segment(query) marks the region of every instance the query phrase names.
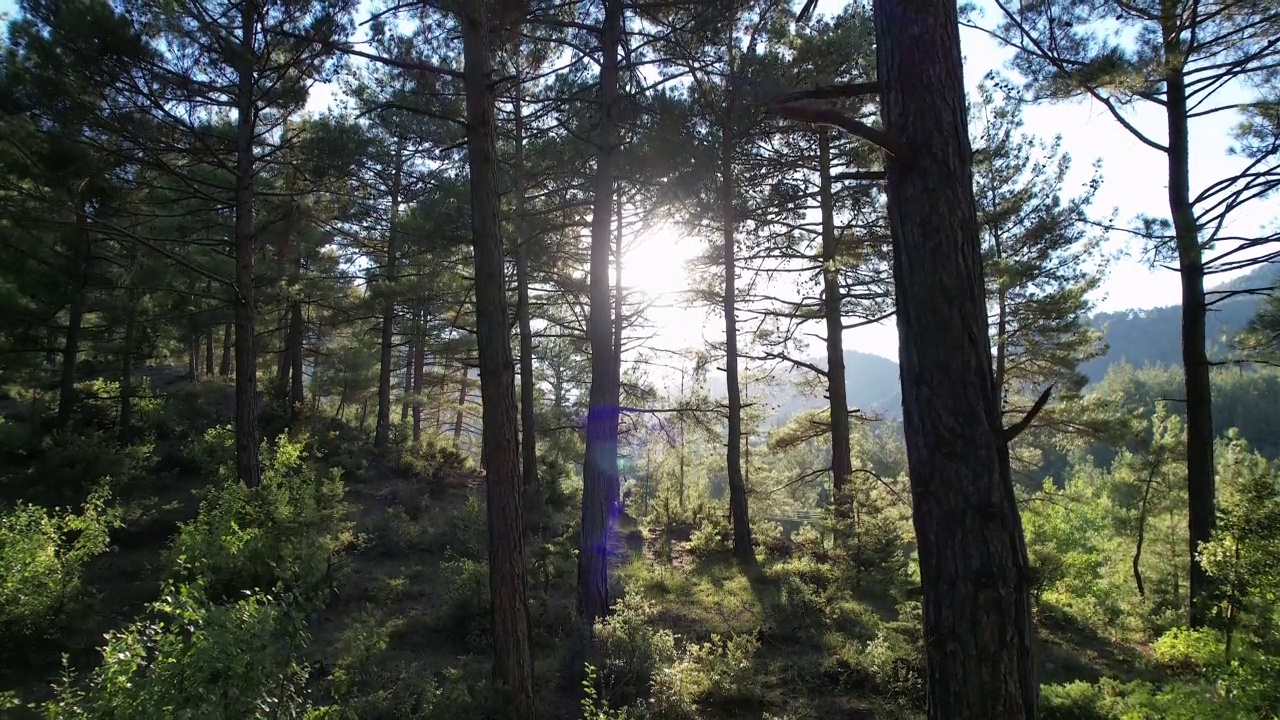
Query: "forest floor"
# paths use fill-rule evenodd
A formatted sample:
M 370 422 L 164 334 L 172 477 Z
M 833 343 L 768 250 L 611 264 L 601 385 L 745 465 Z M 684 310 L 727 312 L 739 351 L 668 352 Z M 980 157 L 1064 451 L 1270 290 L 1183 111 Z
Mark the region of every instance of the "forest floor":
M 806 557 L 767 556 L 757 567 L 740 567 L 723 552 L 695 552 L 687 535 L 658 533 L 624 514 L 613 542 L 614 594 L 629 608 L 609 638 L 636 631 L 622 623 L 639 620 L 645 633 L 669 632 L 678 651 L 678 666 L 697 673 L 696 718 L 890 718 L 919 716 L 924 680 L 909 648 L 918 643 L 918 619 L 899 591 L 874 586 L 842 587 L 838 570 Z M 427 717 L 442 694 L 453 697 L 476 678 L 487 678 L 489 660 L 484 487 L 474 470 L 441 466 L 422 473 L 386 464 L 364 450 L 342 461 L 355 542 L 334 572 L 335 598 L 309 622 L 311 639 L 306 656 L 318 692 L 350 707 L 359 718 Z M 5 662 L 0 689 L 19 687 L 26 698 L 48 697 L 65 653 L 72 668 L 96 664 L 103 634 L 133 621 L 157 595 L 165 571 L 161 555 L 180 523 L 195 517 L 204 480 L 191 473 L 173 470 L 126 499 L 125 525 L 113 535 L 113 550 L 91 562 L 83 587 L 90 597 L 89 611 L 47 645 L 21 648 L 26 663 Z M 529 503 L 529 607 L 542 718 L 581 717 L 580 655 L 574 653 L 576 517 L 571 504 Z M 1045 682 L 1131 676 L 1142 663 L 1141 650 L 1117 646 L 1087 629 L 1045 617 L 1042 634 Z M 631 667 L 616 662 L 606 668 L 604 700 L 614 707 L 635 700 L 648 678 L 628 677 Z

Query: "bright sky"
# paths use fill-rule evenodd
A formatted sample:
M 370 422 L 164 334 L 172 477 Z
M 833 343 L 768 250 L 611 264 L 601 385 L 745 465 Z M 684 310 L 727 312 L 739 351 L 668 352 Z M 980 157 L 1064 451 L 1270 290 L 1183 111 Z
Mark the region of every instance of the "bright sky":
M 1028 108 L 1025 129 L 1046 138 L 1062 134 L 1064 150 L 1074 158 L 1071 183 L 1081 186 L 1090 178 L 1092 161 L 1102 158 L 1104 179 L 1093 209 L 1104 217 L 1114 206 L 1122 223 L 1142 213 L 1167 217 L 1166 183 L 1161 155 L 1138 142 L 1118 125 L 1101 106 L 1089 101 Z M 678 294 L 685 284 L 680 266 L 698 252 L 698 242 L 667 231 L 653 232 L 627 254 L 624 279 L 654 295 L 666 295 L 670 304 L 680 305 Z M 1177 305 L 1179 294 L 1177 275 L 1171 271 L 1147 269 L 1135 252 L 1114 266 L 1098 296 L 1100 311 Z M 1233 119 L 1228 112 L 1192 121 L 1192 191 L 1231 172 L 1241 162 L 1227 153 Z M 653 343 L 670 349 L 701 344 L 703 339 L 722 339 L 723 327 L 720 318 L 707 318 L 705 310 L 680 307 L 654 308 L 652 320 L 661 330 Z M 967 82 L 973 87 L 989 69 L 1002 68 L 1010 53 L 989 37 L 975 30 L 961 29 Z M 846 347 L 897 359 L 897 336 L 892 323 L 846 332 Z M 1127 113 L 1130 120 L 1158 140 L 1164 137 L 1162 116 L 1151 107 L 1137 107 Z M 1241 219 L 1241 231 L 1271 223 L 1270 207 L 1261 206 L 1248 218 Z M 820 0 L 818 12 L 833 13 L 844 6 L 848 0 Z M 0 15 L 16 10 L 15 0 L 0 0 Z M 1112 249 L 1124 246 L 1124 238 L 1115 238 Z M 988 24 L 995 24 L 995 14 L 988 12 Z

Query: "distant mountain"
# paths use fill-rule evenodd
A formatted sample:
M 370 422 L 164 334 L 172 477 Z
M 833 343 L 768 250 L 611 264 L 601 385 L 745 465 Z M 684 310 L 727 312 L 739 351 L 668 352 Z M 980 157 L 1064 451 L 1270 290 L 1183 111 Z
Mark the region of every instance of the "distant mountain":
M 1137 367 L 1152 365 L 1181 366 L 1181 308 L 1177 306 L 1096 314 L 1092 320 L 1093 326 L 1103 331 L 1109 350 L 1105 355 L 1083 364 L 1080 369 L 1093 382 L 1100 380 L 1112 365 L 1124 362 Z M 1236 295 L 1212 306 L 1206 320 L 1206 338 L 1211 358 L 1224 356 L 1229 350 L 1230 338 L 1245 328 L 1258 311 L 1261 300 L 1258 295 Z M 1219 291 L 1236 291 L 1274 286 L 1280 278 L 1280 269 L 1271 265 L 1261 267 L 1246 275 L 1213 288 Z
M 1093 326 L 1101 330 L 1109 346 L 1107 354 L 1081 365 L 1081 370 L 1092 383 L 1102 379 L 1112 365 L 1125 362 L 1137 367 L 1152 365 L 1181 366 L 1181 307 L 1167 307 L 1096 314 L 1092 319 Z M 844 353 L 849 407 L 896 418 L 901 416 L 900 376 L 896 362 L 880 356 L 850 350 Z M 1211 358 L 1227 354 L 1231 337 L 1245 328 L 1255 315 L 1262 301 L 1258 295 L 1238 295 L 1215 304 L 1207 317 L 1207 338 Z M 822 393 L 800 391 L 784 378 L 803 379 L 809 374 L 798 372 L 779 375 L 779 381 L 764 400 L 772 409 L 767 425 L 778 425 L 798 412 L 825 407 L 826 403 Z M 1280 266 L 1268 265 L 1212 289 L 1220 291 L 1255 289 L 1280 284 Z M 712 373 L 710 379 L 712 397 L 725 396 L 724 375 Z M 752 402 L 762 402 L 748 388 L 748 399 Z M 826 364 L 820 360 L 814 360 L 815 364 Z
M 880 356 L 846 349 L 844 357 L 847 395 L 850 407 L 860 409 L 865 412 L 897 417 L 901 415 L 901 390 L 897 363 Z M 800 411 L 822 408 L 827 405 L 824 392 L 800 392 L 792 383 L 812 378 L 812 373 L 800 369 L 790 373 L 781 370 L 773 376 L 774 386 L 764 398 L 758 397 L 754 388 L 747 388 L 748 402 L 764 403 L 770 407 L 768 426 L 780 424 Z M 712 372 L 708 379 L 712 397 L 725 397 L 725 375 Z M 823 361 L 810 359 L 816 364 L 826 365 Z

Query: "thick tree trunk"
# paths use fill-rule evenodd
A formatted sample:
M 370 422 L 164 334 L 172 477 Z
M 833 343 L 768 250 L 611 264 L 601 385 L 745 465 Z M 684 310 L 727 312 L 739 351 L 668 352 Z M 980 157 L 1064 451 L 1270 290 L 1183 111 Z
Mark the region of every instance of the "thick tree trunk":
M 609 605 L 608 561 L 608 541 L 614 525 L 618 488 L 617 452 L 619 417 L 618 406 L 618 372 L 614 360 L 609 271 L 614 183 L 614 163 L 617 145 L 618 50 L 621 36 L 622 8 L 620 0 L 605 0 L 605 12 L 601 34 L 602 62 L 600 74 L 600 129 L 595 181 L 591 237 L 589 291 L 590 301 L 588 333 L 591 350 L 591 377 L 584 463 L 584 482 L 578 568 L 578 610 L 584 636 L 589 636 L 593 622 L 607 614 Z
M 1199 545 L 1210 540 L 1216 524 L 1215 505 L 1216 501 L 1210 368 L 1206 345 L 1206 310 L 1203 260 L 1198 235 L 1198 225 L 1190 194 L 1188 112 L 1185 81 L 1180 69 L 1175 68 L 1166 79 L 1168 131 L 1169 204 L 1175 233 L 1182 289 L 1182 343 L 1187 421 L 1186 438 L 1190 567 L 1190 625 L 1201 628 L 1209 620 L 1212 582 L 1198 558 Z M 1175 57 L 1181 54 L 1176 43 L 1165 51 Z
M 520 392 L 522 475 L 524 488 L 537 487 L 537 460 L 535 414 L 535 393 L 529 281 L 529 239 L 525 235 L 524 215 L 525 210 L 524 125 L 522 99 L 523 85 L 517 84 L 513 110 L 515 123 L 515 157 L 514 164 L 515 220 L 517 255 L 516 259 L 520 356 Z
M 463 39 L 475 276 L 476 320 L 483 413 L 483 461 L 487 474 L 490 597 L 492 610 L 493 672 L 509 719 L 524 720 L 534 717 L 531 655 L 525 571 L 524 532 L 513 365 L 505 293 L 503 244 L 499 225 L 498 168 L 495 145 L 495 125 L 489 36 L 484 3 L 468 3 L 461 17 Z
M 827 388 L 829 399 L 831 438 L 831 457 L 833 490 L 838 502 L 852 473 L 850 439 L 850 425 L 843 350 L 843 320 L 841 312 L 842 300 L 837 263 L 838 244 L 835 227 L 831 171 L 831 153 L 829 131 L 823 127 L 819 130 L 820 174 L 820 195 L 822 224 L 823 294 L 826 325 L 827 375 Z
M 735 228 L 737 220 L 734 204 L 735 192 L 733 173 L 733 161 L 735 150 L 734 124 L 737 107 L 736 89 L 733 77 L 733 40 L 731 36 L 727 45 L 729 56 L 729 77 L 726 82 L 726 105 L 722 129 L 721 166 L 721 197 L 724 286 L 723 306 L 726 336 L 726 357 L 725 361 L 728 415 L 728 432 L 726 457 L 732 527 L 734 557 L 741 562 L 754 562 L 746 489 L 742 466 L 742 405 L 739 385 L 736 316 L 736 267 Z
M 403 167 L 403 143 L 397 137 L 392 180 L 388 229 L 385 283 L 381 324 L 380 369 L 379 374 L 377 419 L 374 441 L 375 448 L 385 448 L 389 440 L 391 409 L 391 386 L 396 299 L 395 284 L 397 280 L 398 246 L 398 217 L 400 208 Z
M 1035 717 L 1038 689 L 1034 676 L 1027 559 L 1019 514 L 1014 498 L 991 361 L 979 234 L 974 199 L 956 4 L 947 0 L 876 0 L 873 5 L 885 129 L 910 155 L 887 158 L 888 210 L 894 244 L 894 274 L 899 332 L 904 421 L 922 585 L 930 719 L 936 720 L 1022 720 Z
M 237 158 L 234 196 L 235 218 L 235 270 L 233 296 L 235 327 L 235 406 L 236 466 L 238 479 L 249 487 L 256 487 L 261 479 L 255 346 L 256 320 L 254 277 L 257 250 L 254 212 L 255 174 L 254 140 L 256 129 L 254 48 L 256 1 L 246 0 L 241 5 L 241 42 L 237 89 Z
M 63 431 L 69 427 L 76 401 L 76 370 L 81 339 L 83 319 L 85 311 L 89 267 L 92 249 L 92 236 L 89 228 L 86 201 L 82 199 L 76 213 L 75 234 L 71 241 L 71 273 L 74 285 L 70 299 L 67 324 L 63 346 L 59 388 L 59 403 L 56 418 L 56 428 Z

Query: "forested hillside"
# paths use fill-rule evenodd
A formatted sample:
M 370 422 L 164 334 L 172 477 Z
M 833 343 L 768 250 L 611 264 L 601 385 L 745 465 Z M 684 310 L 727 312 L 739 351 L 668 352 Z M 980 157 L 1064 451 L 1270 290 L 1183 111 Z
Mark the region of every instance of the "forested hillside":
M 1081 371 L 1093 382 L 1099 381 L 1117 363 L 1126 363 L 1139 368 L 1150 365 L 1181 366 L 1182 361 L 1179 341 L 1181 329 L 1181 310 L 1177 306 L 1095 314 L 1092 319 L 1093 326 L 1103 332 L 1109 350 L 1106 354 L 1082 364 Z M 1207 317 L 1206 338 L 1210 356 L 1219 360 L 1239 359 L 1237 337 L 1249 329 L 1250 324 L 1264 305 L 1267 293 L 1277 285 L 1277 271 L 1268 266 L 1264 266 L 1230 282 L 1219 285 L 1213 289 L 1215 304 Z
M 1280 5 L 1270 0 L 956 3 L 945 0 L 422 0 L 0 0 L 0 718 L 58 720 L 533 720 L 891 719 L 968 720 L 1277 720 L 1280 716 L 1280 370 L 1280 298 L 1273 286 L 1277 246 L 1266 222 L 1280 181 Z M 1028 119 L 1052 103 L 1115 126 L 1120 163 L 1142 162 L 1168 207 L 1098 208 L 1108 175 Z M 1119 252 L 1177 268 L 1183 306 L 1109 317 L 1095 306 Z M 898 362 L 847 345 L 853 330 L 894 322 Z

